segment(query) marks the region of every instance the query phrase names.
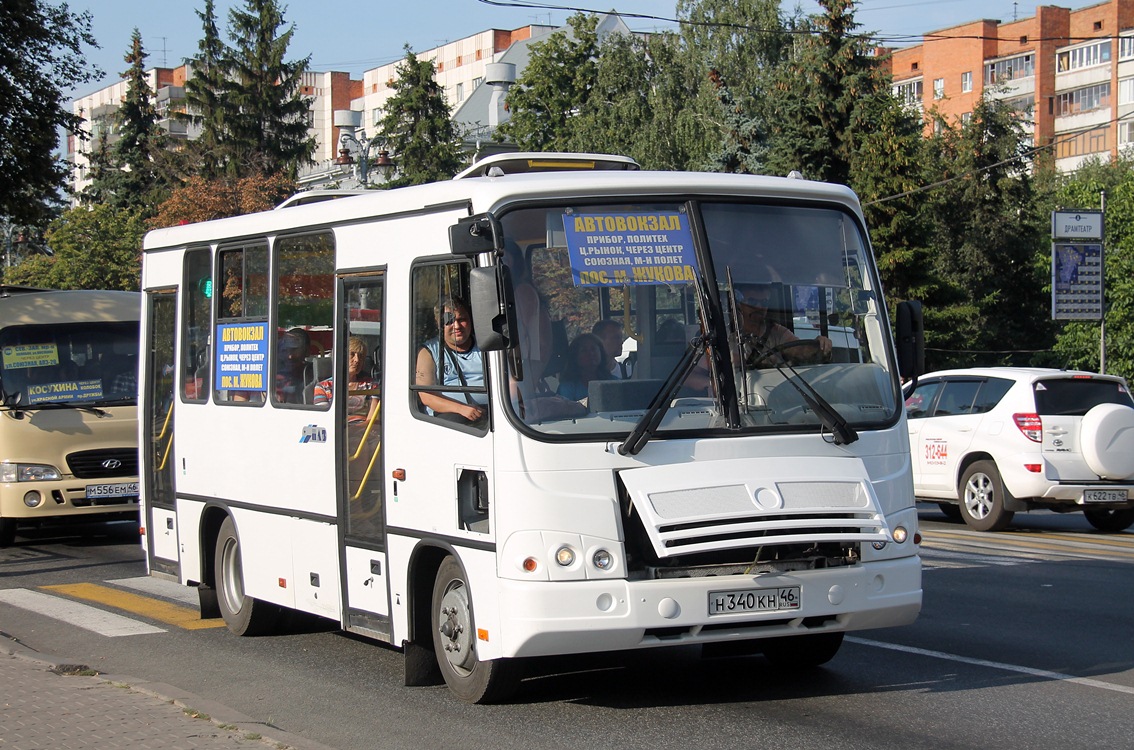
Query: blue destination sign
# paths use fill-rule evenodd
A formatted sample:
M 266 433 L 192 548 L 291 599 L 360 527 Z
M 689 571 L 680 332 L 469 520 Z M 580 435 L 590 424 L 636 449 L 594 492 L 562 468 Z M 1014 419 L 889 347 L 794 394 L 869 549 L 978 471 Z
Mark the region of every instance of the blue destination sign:
M 691 231 L 686 215 L 676 212 L 657 212 L 585 214 L 566 213 L 563 218 L 574 286 L 607 286 L 677 284 L 694 283 L 697 266 Z
M 226 324 L 217 326 L 218 354 L 216 380 L 218 389 L 223 391 L 236 390 L 259 392 L 267 392 L 267 322 Z

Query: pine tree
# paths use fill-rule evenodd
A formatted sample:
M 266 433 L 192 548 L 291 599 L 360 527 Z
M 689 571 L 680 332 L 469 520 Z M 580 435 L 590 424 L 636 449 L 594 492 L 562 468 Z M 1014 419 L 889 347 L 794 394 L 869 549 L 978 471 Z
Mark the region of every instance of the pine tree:
M 389 185 L 411 185 L 449 179 L 461 169 L 464 163 L 461 140 L 452 121 L 450 109 L 435 78 L 435 70 L 433 61 L 419 59 L 407 45 L 405 59 L 396 68 L 395 94 L 386 102 L 384 115 L 379 127 L 398 163 L 399 178 Z
M 188 62 L 191 68 L 191 76 L 187 78 L 185 85 L 187 112 L 181 115 L 181 119 L 200 130 L 198 137 L 190 141 L 190 147 L 195 159 L 198 173 L 207 178 L 213 178 L 223 174 L 225 160 L 222 147 L 226 131 L 224 102 L 227 94 L 228 77 L 226 63 L 230 53 L 218 31 L 213 0 L 206 0 L 204 11 L 196 12 L 202 23 L 203 36 L 198 45 L 199 55 Z
M 113 146 L 113 163 L 122 170 L 111 201 L 116 207 L 144 209 L 153 206 L 164 197 L 165 178 L 155 170 L 154 159 L 165 147 L 165 134 L 157 122 L 158 118 L 154 103 L 154 96 L 148 82 L 145 66 L 147 55 L 144 51 L 140 33 L 136 27 L 132 35 L 130 49 L 124 59 L 130 66 L 124 75 L 127 84 L 125 96 L 116 115 L 118 126 L 118 139 Z
M 281 33 L 284 24 L 283 11 L 275 0 L 246 0 L 243 9 L 230 9 L 228 34 L 233 44 L 225 67 L 230 77 L 223 117 L 226 128 L 223 146 L 228 160 L 226 167 L 229 176 L 243 176 L 255 173 L 270 174 L 280 170 L 294 177 L 300 166 L 310 163 L 317 144 L 308 131 L 309 106 L 301 92 L 302 76 L 309 68 L 310 56 L 294 61 L 286 61 L 285 56 L 295 30 L 294 25 Z

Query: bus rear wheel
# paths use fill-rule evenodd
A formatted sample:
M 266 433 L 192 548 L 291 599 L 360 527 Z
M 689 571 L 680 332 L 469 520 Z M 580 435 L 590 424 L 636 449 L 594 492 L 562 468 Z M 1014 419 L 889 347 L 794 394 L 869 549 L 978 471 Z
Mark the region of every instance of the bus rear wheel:
M 493 703 L 508 699 L 517 690 L 519 679 L 519 665 L 515 661 L 504 659 L 482 661 L 476 655 L 476 632 L 473 617 L 472 596 L 463 570 L 452 556 L 445 558 L 438 570 L 434 585 L 432 599 L 432 638 L 437 661 L 448 688 L 461 700 L 468 703 Z
M 273 630 L 280 615 L 280 607 L 248 596 L 244 593 L 241 550 L 235 525 L 231 517 L 227 517 L 221 525 L 216 544 L 215 566 L 216 597 L 220 613 L 229 629 L 238 635 L 251 636 L 267 634 Z

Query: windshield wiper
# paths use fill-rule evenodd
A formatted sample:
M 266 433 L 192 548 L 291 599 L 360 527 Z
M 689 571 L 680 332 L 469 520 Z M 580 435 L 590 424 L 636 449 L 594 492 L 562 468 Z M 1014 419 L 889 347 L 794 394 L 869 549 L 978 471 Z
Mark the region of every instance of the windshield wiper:
M 809 408 L 817 414 L 821 422 L 832 434 L 836 445 L 845 445 L 858 441 L 858 434 L 841 414 L 805 379 L 787 362 L 786 358 L 781 358 L 773 348 L 754 338 L 749 343 L 755 344 L 757 355 L 756 362 L 763 358 L 771 362 L 800 395 Z
M 705 338 L 699 335 L 689 341 L 684 355 L 678 362 L 661 388 L 654 397 L 646 411 L 623 443 L 619 446 L 618 451 L 620 455 L 637 455 L 653 435 L 677 393 L 705 350 Z
M 74 409 L 94 414 L 100 417 L 107 416 L 108 412 L 95 406 L 77 403 L 59 402 L 40 402 L 32 404 L 11 405 L 9 408 L 13 411 L 20 412 L 35 410 L 47 410 Z

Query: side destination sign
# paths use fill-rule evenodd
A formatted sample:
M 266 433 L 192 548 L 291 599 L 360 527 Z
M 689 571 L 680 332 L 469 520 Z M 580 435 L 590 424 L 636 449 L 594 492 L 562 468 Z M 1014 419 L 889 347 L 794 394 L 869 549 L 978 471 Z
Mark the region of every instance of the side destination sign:
M 574 286 L 615 286 L 649 284 L 685 284 L 694 282 L 697 266 L 691 231 L 687 216 L 677 211 L 659 212 L 582 214 L 566 213 L 563 218 Z

